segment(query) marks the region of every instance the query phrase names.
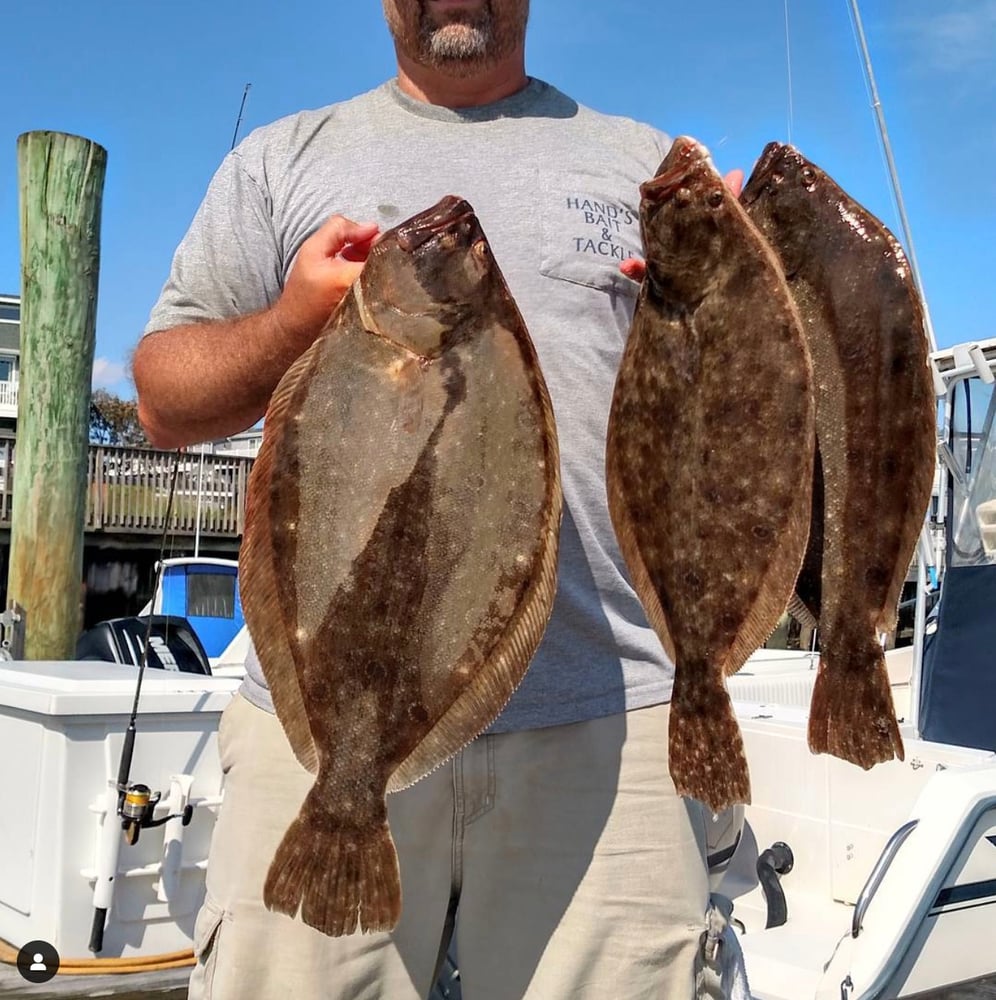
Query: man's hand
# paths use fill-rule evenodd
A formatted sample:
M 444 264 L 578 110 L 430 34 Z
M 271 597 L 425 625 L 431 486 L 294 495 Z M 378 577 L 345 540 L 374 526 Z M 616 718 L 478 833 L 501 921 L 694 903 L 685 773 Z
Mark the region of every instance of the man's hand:
M 281 329 L 292 338 L 309 343 L 317 336 L 362 269 L 378 231 L 377 223 L 357 223 L 336 214 L 331 217 L 301 246 L 281 295 L 272 308 L 273 315 Z
M 635 281 L 642 281 L 646 270 L 645 262 L 641 259 L 633 258 L 620 263 L 620 271 L 625 275 Z M 735 197 L 739 197 L 743 186 L 745 175 L 743 170 L 735 169 L 723 177 L 726 185 Z

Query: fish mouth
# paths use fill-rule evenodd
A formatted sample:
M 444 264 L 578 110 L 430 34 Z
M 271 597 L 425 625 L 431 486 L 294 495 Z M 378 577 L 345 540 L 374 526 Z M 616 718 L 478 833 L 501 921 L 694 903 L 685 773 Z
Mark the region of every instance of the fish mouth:
M 792 145 L 776 142 L 771 142 L 766 145 L 741 193 L 741 203 L 746 206 L 753 204 L 767 188 L 770 182 L 783 179 L 783 166 L 790 161 L 801 162 L 801 155 Z
M 682 136 L 675 139 L 657 174 L 650 180 L 640 185 L 641 197 L 652 202 L 663 202 L 673 195 L 680 187 L 686 185 L 692 175 L 697 174 L 702 166 L 709 164 L 709 153 L 705 146 L 689 136 Z
M 396 231 L 398 246 L 407 253 L 414 252 L 434 238 L 451 233 L 459 244 L 469 246 L 483 238 L 483 231 L 472 207 L 465 199 L 449 194 L 431 208 L 411 218 Z

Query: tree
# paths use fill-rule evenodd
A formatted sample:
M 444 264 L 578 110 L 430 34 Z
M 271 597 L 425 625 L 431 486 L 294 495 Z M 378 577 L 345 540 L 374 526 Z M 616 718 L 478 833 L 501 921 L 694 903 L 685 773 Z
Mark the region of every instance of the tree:
M 151 447 L 138 419 L 137 400 L 123 399 L 103 389 L 97 389 L 91 394 L 90 413 L 89 438 L 91 444 L 107 444 L 147 448 Z

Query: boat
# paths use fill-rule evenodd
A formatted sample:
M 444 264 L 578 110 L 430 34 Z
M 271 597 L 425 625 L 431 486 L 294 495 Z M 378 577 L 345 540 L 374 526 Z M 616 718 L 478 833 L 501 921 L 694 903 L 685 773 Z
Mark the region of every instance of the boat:
M 807 710 L 818 663 L 817 652 L 759 649 L 729 683 L 752 774 L 753 802 L 713 818 L 710 834 L 710 882 L 717 906 L 729 915 L 731 931 L 721 944 L 740 956 L 756 1000 L 871 1000 L 875 998 L 937 998 L 958 988 L 996 986 L 996 720 L 996 663 L 996 402 L 992 391 L 996 340 L 965 344 L 931 354 L 945 413 L 940 453 L 946 546 L 942 554 L 921 545 L 913 646 L 889 651 L 887 660 L 906 750 L 905 758 L 864 771 L 831 757 L 810 754 L 806 740 Z M 164 585 L 140 618 L 101 629 L 93 658 L 48 662 L 0 661 L 0 747 L 10 808 L 0 826 L 0 960 L 10 963 L 29 942 L 46 941 L 60 954 L 61 997 L 182 988 L 193 962 L 193 921 L 203 900 L 208 848 L 224 789 L 217 748 L 218 719 L 239 686 L 248 643 L 239 605 L 234 561 L 164 560 Z M 152 626 L 148 657 L 158 668 L 144 673 L 140 701 L 135 690 L 139 660 L 135 621 Z M 213 572 L 225 597 L 206 616 L 188 598 Z M 452 954 L 433 996 L 459 998 L 458 956 Z M 10 965 L 0 967 L 0 996 L 25 996 L 25 983 Z M 940 577 L 940 599 L 930 616 L 926 613 L 932 570 Z M 221 617 L 228 637 L 213 629 Z
M 996 339 L 934 353 L 933 361 L 945 390 L 944 493 L 949 541 L 936 615 L 917 622 L 925 641 L 887 653 L 907 757 L 866 771 L 807 749 L 806 717 L 818 653 L 760 649 L 729 682 L 752 771 L 753 803 L 714 819 L 712 886 L 717 899 L 727 901 L 753 994 L 759 1000 L 929 996 L 962 981 L 996 981 L 996 723 L 989 722 L 996 699 L 996 526 L 996 395 L 988 378 L 996 368 Z M 247 638 L 242 627 L 207 671 L 149 670 L 144 678 L 131 775 L 153 793 L 146 820 L 131 843 L 118 814 L 119 765 L 135 695 L 135 662 L 6 662 L 0 665 L 0 743 L 10 800 L 20 803 L 4 823 L 0 868 L 0 938 L 10 944 L 5 957 L 28 941 L 48 940 L 62 956 L 62 969 L 92 987 L 94 972 L 113 972 L 119 985 L 139 975 L 179 984 L 192 960 L 193 919 L 202 901 L 210 835 L 224 792 L 216 744 L 219 716 L 238 688 Z M 176 650 L 185 617 L 170 621 L 165 590 L 147 610 L 167 623 L 163 643 Z M 452 960 L 444 995 L 457 996 L 460 988 Z M 0 993 L 20 979 L 10 968 L 0 974 Z M 193 577 L 197 563 L 177 563 L 177 579 Z M 94 927 L 102 910 L 103 934 L 95 952 Z
M 100 622 L 79 637 L 75 660 L 51 662 L 0 661 L 0 746 L 8 766 L 6 786 L 19 806 L 0 832 L 0 961 L 16 964 L 18 950 L 28 942 L 46 942 L 60 955 L 60 995 L 107 995 L 122 990 L 182 988 L 193 963 L 193 923 L 204 897 L 204 875 L 214 819 L 224 793 L 216 740 L 220 715 L 240 685 L 249 644 L 238 595 L 237 561 L 205 557 L 165 559 L 157 568 L 155 593 L 140 615 Z M 16 970 L 0 968 L 0 995 L 22 995 L 25 983 Z M 138 699 L 137 682 L 145 659 L 133 752 L 125 750 Z M 123 774 L 133 815 L 130 822 L 121 816 Z M 78 989 L 65 989 L 66 978 L 78 975 Z
M 161 614 L 185 618 L 195 630 L 209 660 L 219 659 L 245 624 L 238 586 L 238 560 L 201 556 L 166 558 L 157 563 L 155 569 L 157 584 L 153 597 L 138 614 Z
M 140 612 L 140 616 L 159 615 L 185 619 L 198 637 L 213 674 L 217 676 L 241 677 L 244 673 L 244 661 L 248 650 L 249 638 L 244 619 L 238 583 L 238 561 L 207 556 L 165 558 L 156 565 L 156 587 L 152 598 Z
M 996 339 L 961 345 L 931 354 L 943 400 L 941 511 L 947 543 L 942 555 L 940 598 L 932 615 L 919 614 L 914 646 L 887 651 L 886 659 L 905 748 L 905 760 L 877 765 L 869 771 L 808 750 L 805 725 L 819 655 L 805 651 L 759 650 L 728 683 L 742 731 L 752 779 L 753 803 L 747 806 L 739 844 L 715 889 L 732 904 L 732 916 L 753 996 L 759 1000 L 870 1000 L 874 998 L 936 997 L 957 985 L 973 997 L 972 989 L 996 988 L 996 736 L 996 394 Z M 918 567 L 921 604 L 928 575 L 922 546 Z

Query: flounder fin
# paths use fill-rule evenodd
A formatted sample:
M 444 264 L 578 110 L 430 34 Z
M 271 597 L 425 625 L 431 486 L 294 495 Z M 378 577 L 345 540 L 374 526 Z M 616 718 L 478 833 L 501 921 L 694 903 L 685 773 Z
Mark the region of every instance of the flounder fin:
M 806 555 L 810 533 L 816 448 L 816 403 L 813 388 L 814 377 L 812 359 L 803 333 L 804 325 L 792 297 L 782 281 L 781 286 L 792 321 L 797 358 L 804 369 L 808 390 L 802 398 L 798 414 L 801 426 L 797 437 L 804 442 L 801 458 L 801 467 L 795 470 L 794 481 L 799 484 L 793 496 L 793 501 L 774 550 L 769 552 L 770 560 L 761 581 L 750 614 L 741 627 L 725 660 L 724 669 L 727 677 L 737 672 L 751 654 L 765 643 L 777 626 L 779 620 L 792 599 L 796 583 Z M 781 266 L 776 255 L 744 212 L 744 216 L 754 236 L 762 247 L 773 273 L 781 275 Z
M 905 517 L 897 544 L 897 556 L 885 600 L 876 617 L 875 626 L 879 632 L 889 632 L 895 629 L 898 619 L 898 607 L 930 502 L 933 487 L 937 438 L 933 388 L 924 346 L 924 359 L 919 376 L 919 383 L 912 405 L 918 405 L 922 412 L 922 423 L 908 442 L 908 447 L 919 455 L 914 467 L 914 474 L 906 487 L 907 504 Z M 922 331 L 919 335 L 926 346 L 926 336 Z
M 270 866 L 264 887 L 263 900 L 268 908 L 295 917 L 299 910 L 304 923 L 327 935 L 336 937 L 361 931 L 366 933 L 388 931 L 396 927 L 401 911 L 401 887 L 397 855 L 386 821 L 367 829 L 331 825 L 321 805 L 317 782 L 303 804 L 299 815 L 287 830 Z
M 609 511 L 617 542 L 635 592 L 642 605 L 650 625 L 658 637 L 671 663 L 676 663 L 675 646 L 660 599 L 639 550 L 622 484 L 623 480 L 619 471 L 614 439 L 610 434 L 606 449 L 606 486 Z
M 904 758 L 904 749 L 896 718 L 893 699 L 883 653 L 875 643 L 877 654 L 875 663 L 859 670 L 841 670 L 823 660 L 814 686 L 808 724 L 808 742 L 812 753 L 827 753 L 855 764 L 867 770 L 877 763 Z
M 750 615 L 739 631 L 724 664 L 724 669 L 727 676 L 737 672 L 752 653 L 763 645 L 775 629 L 779 619 L 791 601 L 794 587 L 805 552 L 809 528 L 811 499 L 810 490 L 804 486 L 800 488 L 789 519 L 782 534 L 778 553 L 774 556 L 762 581 Z M 800 481 L 805 484 L 811 483 L 811 469 Z
M 286 435 L 297 388 L 308 371 L 320 340 L 316 340 L 288 369 L 271 398 L 266 414 L 262 444 L 250 474 L 244 535 L 239 558 L 240 593 L 245 618 L 279 718 L 296 757 L 303 767 L 314 774 L 317 770 L 318 757 L 307 714 L 278 587 L 278 571 L 271 529 L 271 483 L 277 457 L 287 445 Z
M 736 803 L 750 804 L 751 799 L 749 771 L 741 732 L 729 695 L 715 673 L 702 666 L 688 671 L 678 666 L 669 715 L 669 771 L 678 794 L 693 797 L 705 803 L 715 814 Z
M 818 620 L 811 612 L 807 606 L 797 594 L 793 594 L 788 604 L 787 609 L 788 613 L 798 622 L 802 625 L 809 628 L 818 628 Z
M 549 447 L 545 466 L 549 475 L 545 503 L 545 519 L 541 532 L 541 542 L 530 583 L 508 626 L 481 668 L 431 730 L 396 769 L 389 780 L 387 792 L 396 792 L 413 784 L 459 751 L 491 724 L 508 702 L 524 675 L 546 629 L 556 595 L 559 536 L 563 502 L 561 485 L 559 448 L 554 411 L 533 345 L 527 334 L 525 338 L 517 338 L 520 348 L 536 374 L 535 387 L 543 417 L 543 432 Z M 516 310 L 511 317 L 510 329 L 517 322 L 525 332 L 524 323 Z M 510 310 L 516 309 L 509 298 Z

